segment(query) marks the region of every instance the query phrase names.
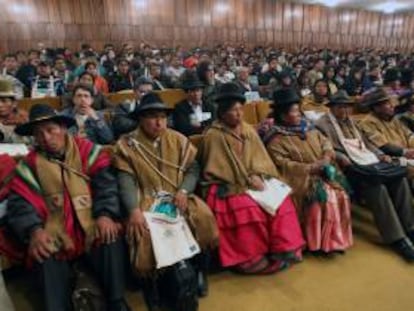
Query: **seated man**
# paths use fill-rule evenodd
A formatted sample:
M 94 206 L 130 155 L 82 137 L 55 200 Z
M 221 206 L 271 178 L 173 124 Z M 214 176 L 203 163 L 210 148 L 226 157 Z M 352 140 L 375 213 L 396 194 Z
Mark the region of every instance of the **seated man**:
M 207 126 L 211 124 L 214 118 L 213 114 L 215 108 L 202 100 L 203 94 L 203 83 L 198 80 L 197 76 L 189 74 L 184 80 L 182 85 L 187 97 L 186 99 L 176 104 L 173 113 L 173 123 L 176 130 L 186 136 L 189 136 L 202 133 Z
M 366 95 L 363 101 L 371 110 L 370 114 L 360 121 L 360 128 L 367 139 L 377 148 L 391 157 L 402 158 L 402 163 L 407 165 L 407 159 L 410 160 L 414 159 L 414 135 L 398 118 L 394 117 L 395 113 L 394 112 L 395 108 L 388 93 L 383 88 L 379 88 Z M 408 171 L 410 179 L 414 176 L 414 166 L 408 166 Z
M 111 172 L 109 155 L 89 141 L 78 137 L 73 137 L 68 134 L 67 128 L 75 124 L 75 120 L 66 116 L 59 116 L 47 105 L 39 104 L 32 107 L 28 122 L 17 127 L 16 133 L 23 136 L 33 136 L 37 146 L 17 167 L 15 176 L 12 181 L 7 213 L 8 224 L 15 235 L 27 248 L 27 260 L 33 267 L 37 274 L 42 295 L 43 309 L 48 311 L 71 310 L 71 263 L 82 258 L 87 259 L 92 266 L 102 286 L 109 310 L 124 311 L 130 310 L 123 297 L 124 287 L 124 249 L 119 234 L 120 225 L 116 221 L 121 218 L 116 180 Z
M 66 115 L 75 119 L 79 135 L 87 138 L 93 142 L 99 144 L 110 144 L 114 139 L 112 131 L 108 124 L 106 122 L 104 114 L 102 111 L 96 111 L 93 107 L 93 89 L 86 85 L 80 84 L 74 87 L 72 100 L 75 105 L 62 111 L 62 115 Z
M 93 102 L 92 107 L 96 110 L 101 110 L 113 108 L 113 105 L 103 93 L 97 90 L 94 86 L 94 77 L 91 73 L 87 72 L 83 72 L 79 77 L 79 84 L 87 85 L 91 87 L 94 91 L 93 98 Z M 73 107 L 73 93 L 69 93 L 62 96 L 62 107 L 64 108 Z
M 350 116 L 354 102 L 344 91 L 339 91 L 329 102 L 330 113 L 324 115 L 317 121 L 316 125 L 331 141 L 335 150 L 337 161 L 353 186 L 365 200 L 372 212 L 379 231 L 384 242 L 389 245 L 408 261 L 414 262 L 414 249 L 412 245 L 414 241 L 414 215 L 412 207 L 412 197 L 408 182 L 404 175 L 406 170 L 398 165 L 392 164 L 390 156 L 386 155 L 364 139 L 359 129 Z M 379 174 L 375 175 L 370 169 L 373 165 L 397 172 L 401 172 L 399 176 L 380 177 Z M 353 146 L 358 146 L 356 150 Z
M 17 109 L 17 104 L 15 100 L 16 96 L 14 92 L 12 83 L 8 80 L 0 80 L 0 131 L 2 138 L 0 142 L 5 143 L 24 143 L 25 139 L 21 137 L 14 133 L 15 126 L 27 121 L 27 112 L 22 110 Z
M 31 97 L 34 98 L 52 97 L 59 96 L 63 95 L 65 91 L 63 80 L 59 78 L 54 77 L 52 73 L 51 66 L 46 62 L 40 62 L 37 68 L 37 75 L 32 79 L 30 87 L 31 93 Z
M 141 77 L 137 79 L 134 85 L 134 90 L 135 100 L 132 102 L 126 102 L 119 105 L 115 108 L 114 115 L 112 121 L 112 129 L 116 138 L 123 134 L 133 131 L 138 125 L 137 121 L 134 115 L 140 104 L 141 97 L 147 93 L 153 91 L 153 81 L 145 76 L 141 76 Z
M 192 228 L 201 249 L 215 245 L 218 233 L 214 217 L 206 204 L 197 197 L 192 194 L 197 184 L 199 173 L 199 166 L 195 159 L 196 149 L 187 138 L 176 132 L 167 128 L 167 114 L 170 110 L 155 93 L 148 93 L 142 99 L 137 114 L 139 121 L 139 126 L 137 130 L 128 135 L 123 136 L 117 143 L 114 164 L 118 171 L 121 201 L 127 210 L 129 217 L 127 224 L 127 231 L 129 244 L 131 251 L 136 250 L 136 254 L 132 260 L 133 268 L 140 274 L 144 275 L 150 272 L 155 272 L 156 267 L 147 223 L 144 217 L 144 212 L 150 211 L 152 205 L 161 193 L 168 193 L 172 198 L 173 209 L 189 216 L 187 220 Z M 206 293 L 205 282 L 200 282 L 199 288 L 201 296 Z M 187 297 L 176 297 L 177 301 L 188 299 L 187 302 L 192 303 L 194 295 Z M 197 277 L 203 279 L 203 274 L 200 270 Z M 188 287 L 188 284 L 180 284 L 180 286 Z

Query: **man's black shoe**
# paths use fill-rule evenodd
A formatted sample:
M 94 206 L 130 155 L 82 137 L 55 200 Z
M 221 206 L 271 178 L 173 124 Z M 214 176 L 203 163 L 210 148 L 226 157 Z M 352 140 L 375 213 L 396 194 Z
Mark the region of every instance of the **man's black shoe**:
M 391 247 L 401 256 L 408 262 L 414 262 L 414 249 L 409 239 L 403 238 L 391 244 Z

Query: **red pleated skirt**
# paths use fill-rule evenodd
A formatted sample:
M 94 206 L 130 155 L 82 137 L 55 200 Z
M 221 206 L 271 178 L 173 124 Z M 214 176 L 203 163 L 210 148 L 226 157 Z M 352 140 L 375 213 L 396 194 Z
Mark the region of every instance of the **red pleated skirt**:
M 256 260 L 268 254 L 281 254 L 285 253 L 296 252 L 302 248 L 305 244 L 297 216 L 295 207 L 290 197 L 286 198 L 277 211 L 277 213 L 273 216 L 264 211 L 251 197 L 246 194 L 232 195 L 223 199 L 217 196 L 218 185 L 212 185 L 209 189 L 207 197 L 207 203 L 212 210 L 216 218 L 219 229 L 219 253 L 221 264 L 225 267 L 234 266 Z

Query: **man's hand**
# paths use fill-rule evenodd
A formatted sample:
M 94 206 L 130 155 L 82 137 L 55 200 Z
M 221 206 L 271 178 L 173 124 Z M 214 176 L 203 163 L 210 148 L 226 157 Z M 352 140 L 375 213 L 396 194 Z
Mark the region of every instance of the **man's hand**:
M 392 158 L 388 155 L 383 154 L 383 155 L 378 156 L 378 157 L 381 162 L 390 163 L 392 162 Z
M 42 228 L 39 228 L 32 232 L 30 240 L 29 249 L 29 256 L 33 258 L 40 263 L 49 258 L 54 252 L 53 239 L 47 231 Z
M 249 179 L 249 184 L 252 188 L 254 190 L 258 191 L 262 191 L 266 188 L 265 187 L 264 183 L 261 177 L 257 175 L 251 175 Z
M 144 235 L 149 234 L 149 230 L 144 216 L 142 212 L 139 208 L 135 208 L 130 215 L 128 220 L 127 227 L 127 235 L 129 239 L 130 239 L 134 238 L 137 242 L 139 240 L 142 235 Z
M 185 212 L 187 210 L 188 206 L 188 196 L 187 192 L 180 190 L 175 194 L 174 200 L 174 204 L 181 212 Z
M 96 231 L 96 237 L 100 239 L 103 242 L 109 244 L 116 241 L 117 237 L 118 237 L 119 227 L 112 219 L 106 216 L 101 216 L 97 218 L 96 223 L 97 228 Z

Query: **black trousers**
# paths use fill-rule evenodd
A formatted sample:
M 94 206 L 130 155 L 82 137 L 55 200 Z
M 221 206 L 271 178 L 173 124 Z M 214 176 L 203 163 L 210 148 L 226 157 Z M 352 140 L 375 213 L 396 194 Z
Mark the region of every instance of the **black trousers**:
M 82 258 L 88 266 L 90 266 L 98 281 L 108 302 L 118 301 L 123 299 L 125 282 L 125 248 L 123 240 L 119 239 L 115 242 L 110 244 L 103 244 L 92 250 Z M 72 311 L 71 302 L 71 297 L 73 286 L 73 272 L 71 268 L 73 262 L 63 261 L 50 258 L 40 264 L 36 264 L 35 269 L 37 285 L 41 291 L 44 308 L 41 310 L 52 311 Z

